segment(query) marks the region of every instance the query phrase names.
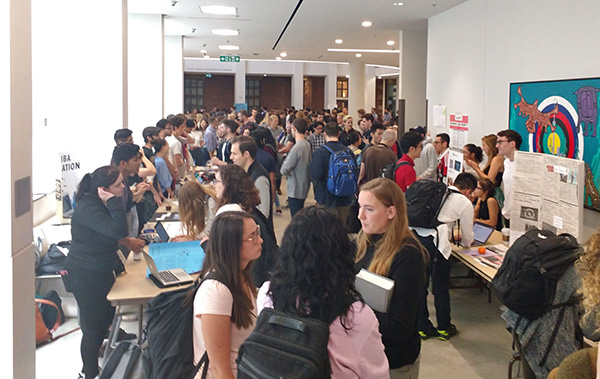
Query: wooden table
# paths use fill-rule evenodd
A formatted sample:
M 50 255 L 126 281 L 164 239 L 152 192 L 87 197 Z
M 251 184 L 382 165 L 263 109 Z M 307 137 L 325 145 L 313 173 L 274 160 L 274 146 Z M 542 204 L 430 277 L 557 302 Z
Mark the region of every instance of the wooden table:
M 492 282 L 491 281 L 497 272 L 497 269 L 480 263 L 476 261 L 473 257 L 463 251 L 479 247 L 465 248 L 453 245 L 452 250 L 452 255 L 467 266 L 469 268 L 488 282 Z M 483 245 L 484 247 L 503 243 L 502 242 L 502 234 L 498 231 L 494 231 L 485 245 Z

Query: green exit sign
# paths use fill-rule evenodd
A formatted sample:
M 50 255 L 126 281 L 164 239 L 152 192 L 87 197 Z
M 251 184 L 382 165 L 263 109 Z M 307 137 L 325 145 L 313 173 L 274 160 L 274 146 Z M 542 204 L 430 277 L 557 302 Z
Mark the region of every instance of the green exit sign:
M 240 57 L 238 56 L 220 56 L 220 61 L 223 62 L 240 62 Z

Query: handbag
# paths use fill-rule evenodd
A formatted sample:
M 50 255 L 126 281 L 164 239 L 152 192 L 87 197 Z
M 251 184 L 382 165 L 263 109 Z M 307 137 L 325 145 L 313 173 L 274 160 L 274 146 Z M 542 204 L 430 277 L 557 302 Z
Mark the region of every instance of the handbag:
M 49 300 L 45 299 L 35 299 L 35 303 L 36 335 L 36 346 L 46 342 L 54 340 L 54 334 L 56 330 L 57 330 L 61 323 L 61 313 L 57 305 L 53 302 Z M 48 328 L 45 323 L 40 309 L 39 304 L 45 304 L 56 308 L 56 315 L 57 313 L 56 321 L 52 327 Z

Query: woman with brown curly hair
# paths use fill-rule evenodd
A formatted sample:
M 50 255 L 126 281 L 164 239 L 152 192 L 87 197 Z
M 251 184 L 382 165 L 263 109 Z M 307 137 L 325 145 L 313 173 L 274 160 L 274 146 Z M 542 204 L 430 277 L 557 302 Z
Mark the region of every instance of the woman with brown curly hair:
M 270 272 L 274 266 L 279 250 L 276 239 L 272 222 L 267 219 L 256 207 L 260 202 L 260 198 L 259 193 L 249 175 L 240 167 L 232 164 L 231 164 L 219 167 L 215 180 L 216 195 L 218 199 L 217 203 L 218 209 L 228 204 L 238 204 L 246 213 L 250 214 L 256 223 L 260 228 L 260 234 L 263 241 L 261 257 L 254 264 L 252 270 L 252 277 L 256 286 L 259 287 L 269 278 Z
M 179 214 L 184 233 L 174 238 L 172 241 L 201 240 L 209 236 L 211 225 L 217 208 L 216 197 L 216 192 L 210 188 L 202 185 L 195 181 L 187 181 L 181 188 L 178 195 L 179 207 Z

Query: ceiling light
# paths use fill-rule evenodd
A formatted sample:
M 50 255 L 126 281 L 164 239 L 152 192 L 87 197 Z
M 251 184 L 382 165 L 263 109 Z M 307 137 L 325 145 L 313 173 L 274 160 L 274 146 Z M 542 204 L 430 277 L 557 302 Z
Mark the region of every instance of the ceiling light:
M 402 2 L 394 2 L 393 5 L 396 6 L 402 6 L 405 4 Z
M 387 41 L 387 45 L 391 46 L 395 44 L 395 41 L 391 40 L 389 41 Z
M 204 50 L 204 49 L 200 51 L 202 54 L 206 54 L 207 52 L 207 50 Z
M 363 21 L 362 24 L 363 27 L 368 27 L 372 26 L 372 22 L 370 21 Z
M 212 29 L 211 32 L 214 35 L 233 36 L 238 36 L 239 34 L 239 30 L 221 29 Z
M 222 50 L 240 50 L 240 48 L 239 46 L 231 45 L 219 45 L 218 48 Z
M 267 76 L 266 72 L 265 74 L 263 74 L 264 77 L 268 77 Z
M 343 42 L 343 40 L 341 39 L 336 39 L 335 42 L 337 44 L 342 44 Z
M 351 76 L 349 75 L 345 75 L 346 78 L 349 78 Z
M 281 59 L 281 57 L 276 57 L 275 59 L 278 61 L 282 60 Z
M 329 48 L 331 49 L 327 49 L 327 51 L 332 52 L 347 52 L 358 53 L 356 52 L 365 53 L 398 53 L 401 51 L 399 50 L 391 50 L 371 49 L 335 49 Z
M 201 12 L 206 14 L 227 15 L 236 15 L 238 10 L 234 7 L 226 6 L 215 5 L 211 5 L 213 6 L 200 6 L 200 8 Z
M 281 52 L 280 55 L 282 57 L 287 57 L 287 53 L 285 52 Z
M 382 79 L 382 77 L 380 76 L 378 76 L 377 79 Z
M 354 56 L 356 56 L 358 58 L 362 57 L 362 54 L 358 53 Z

